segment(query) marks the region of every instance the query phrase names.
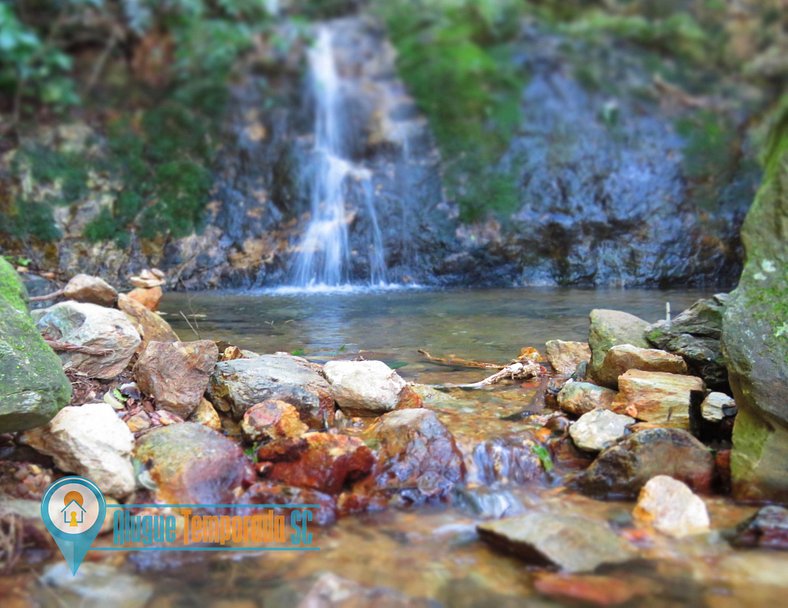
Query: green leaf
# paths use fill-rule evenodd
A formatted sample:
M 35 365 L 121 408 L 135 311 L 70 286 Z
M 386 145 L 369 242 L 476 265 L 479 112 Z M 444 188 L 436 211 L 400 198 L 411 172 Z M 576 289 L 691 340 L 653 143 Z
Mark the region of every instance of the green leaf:
M 554 467 L 553 461 L 549 452 L 544 446 L 538 445 L 534 445 L 532 448 L 533 453 L 538 457 L 545 471 L 549 473 Z

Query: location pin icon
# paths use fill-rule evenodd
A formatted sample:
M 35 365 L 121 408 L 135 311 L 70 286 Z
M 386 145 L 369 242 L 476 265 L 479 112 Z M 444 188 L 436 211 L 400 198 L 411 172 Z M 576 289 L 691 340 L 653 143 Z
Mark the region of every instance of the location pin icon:
M 58 546 L 73 574 L 75 574 L 89 549 L 102 527 L 106 513 L 106 503 L 102 493 L 96 484 L 85 478 L 77 476 L 69 476 L 56 481 L 47 489 L 41 503 L 41 514 L 43 522 Z

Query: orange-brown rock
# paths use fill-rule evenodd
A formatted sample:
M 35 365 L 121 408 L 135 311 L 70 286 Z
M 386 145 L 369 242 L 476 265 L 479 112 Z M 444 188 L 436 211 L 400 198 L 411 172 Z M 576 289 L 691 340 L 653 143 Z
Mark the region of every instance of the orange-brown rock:
M 630 369 L 677 374 L 688 374 L 688 369 L 684 359 L 680 356 L 656 349 L 641 348 L 628 344 L 612 346 L 606 354 L 601 367 L 596 375 L 596 379 L 602 384 L 614 389 L 618 388 L 618 377 Z
M 580 363 L 590 361 L 591 355 L 591 351 L 587 342 L 579 342 L 556 340 L 551 340 L 545 343 L 545 350 L 547 360 L 558 373 L 564 375 L 569 375 L 573 374 Z
M 297 438 L 309 430 L 307 425 L 301 421 L 298 411 L 294 406 L 283 401 L 269 400 L 253 406 L 245 412 L 240 426 L 246 439 L 253 442 L 258 441 L 266 442 L 283 438 Z
M 149 288 L 138 287 L 129 292 L 127 296 L 143 305 L 148 309 L 152 311 L 158 310 L 159 304 L 163 296 L 163 292 L 160 286 Z
M 147 346 L 149 342 L 155 341 L 162 342 L 176 342 L 180 339 L 171 327 L 162 317 L 148 309 L 137 301 L 125 294 L 120 294 L 117 301 L 118 308 L 128 316 L 137 328 L 141 336 L 142 341 L 138 349 L 138 353 L 143 352 Z
M 688 429 L 689 425 L 689 412 L 691 391 L 704 391 L 704 381 L 697 377 L 667 373 L 636 370 L 630 370 L 619 376 L 619 392 L 611 406 L 614 411 L 647 422 Z

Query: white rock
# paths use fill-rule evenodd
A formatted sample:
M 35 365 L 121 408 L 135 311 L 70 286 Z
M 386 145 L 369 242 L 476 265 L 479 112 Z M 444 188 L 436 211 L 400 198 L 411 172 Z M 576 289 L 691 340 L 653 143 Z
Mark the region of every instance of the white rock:
M 703 418 L 711 422 L 720 422 L 726 417 L 732 416 L 736 414 L 737 408 L 735 401 L 729 396 L 723 393 L 717 392 L 711 392 L 706 397 L 701 405 L 701 414 Z
M 37 327 L 45 338 L 89 349 L 93 354 L 72 350 L 58 352 L 65 370 L 73 370 L 86 374 L 89 378 L 112 379 L 122 372 L 126 367 L 141 341 L 139 333 L 125 314 L 119 310 L 99 306 L 95 304 L 66 301 L 40 311 L 33 311 L 32 315 L 37 322 Z
M 642 524 L 652 525 L 658 531 L 673 537 L 681 537 L 708 532 L 710 523 L 708 513 L 704 502 L 684 483 L 665 475 L 659 475 L 650 479 L 641 490 L 633 514 L 635 520 Z
M 27 432 L 22 437 L 23 442 L 40 452 L 52 456 L 57 467 L 65 472 L 78 474 L 92 480 L 105 494 L 116 497 L 124 497 L 135 489 L 135 478 L 131 458 L 134 441 L 133 435 L 127 426 L 117 415 L 110 405 L 102 402 L 63 408 L 47 425 Z
M 406 383 L 396 372 L 380 361 L 330 361 L 324 367 L 324 373 L 331 386 L 332 395 L 342 410 L 348 414 L 358 416 L 375 416 L 394 410 L 398 403 L 401 391 L 406 387 Z
M 634 419 L 628 416 L 618 414 L 606 409 L 595 409 L 583 415 L 570 426 L 569 433 L 575 444 L 578 448 L 589 451 L 600 451 L 610 446 L 626 434 L 628 426 L 634 423 Z

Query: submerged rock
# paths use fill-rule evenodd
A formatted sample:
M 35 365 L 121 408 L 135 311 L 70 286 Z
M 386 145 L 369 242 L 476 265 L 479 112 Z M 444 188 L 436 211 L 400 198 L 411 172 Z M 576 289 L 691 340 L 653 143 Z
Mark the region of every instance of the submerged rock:
M 782 506 L 773 505 L 762 508 L 754 515 L 739 526 L 736 534 L 731 543 L 737 547 L 756 547 L 766 549 L 788 550 L 788 509 Z
M 178 342 L 150 342 L 135 364 L 133 372 L 140 389 L 155 399 L 157 407 L 171 412 L 185 419 L 189 417 L 198 406 L 208 386 L 209 380 L 218 359 L 218 349 L 215 343 L 209 339 L 186 343 Z
M 607 353 L 613 346 L 627 344 L 642 348 L 648 348 L 648 344 L 643 336 L 644 332 L 648 325 L 645 321 L 631 314 L 615 310 L 595 309 L 590 314 L 589 344 L 591 351 L 591 357 L 589 371 L 593 379 L 598 379 Z
M 710 523 L 708 513 L 704 501 L 694 494 L 687 485 L 666 475 L 657 475 L 648 481 L 640 491 L 633 516 L 638 523 L 652 526 L 660 532 L 673 537 L 681 537 L 708 532 Z
M 118 295 L 117 291 L 114 288 L 101 278 L 84 274 L 77 274 L 65 285 L 63 295 L 66 299 L 81 302 L 96 304 L 101 306 L 110 307 L 114 305 Z
M 632 417 L 617 414 L 609 410 L 597 409 L 585 414 L 570 426 L 569 433 L 573 441 L 578 448 L 588 451 L 600 451 L 608 447 L 626 435 L 628 426 L 636 422 Z
M 691 372 L 701 377 L 712 389 L 723 389 L 728 386 L 727 371 L 721 349 L 722 318 L 728 294 L 717 294 L 711 298 L 699 300 L 689 308 L 670 321 L 662 320 L 649 326 L 646 331 L 646 339 L 657 348 L 679 355 L 686 361 Z
M 460 451 L 464 454 L 467 472 L 466 478 L 468 482 L 488 486 L 498 483 L 506 484 L 511 483 L 522 484 L 541 478 L 544 472 L 544 466 L 537 452 L 540 448 L 545 449 L 528 433 L 508 435 L 470 444 L 466 441 L 460 441 L 459 445 Z
M 545 343 L 545 351 L 546 357 L 551 366 L 560 374 L 567 375 L 573 374 L 580 363 L 590 361 L 591 355 L 591 351 L 588 343 L 557 340 L 550 340 Z
M 462 482 L 465 472 L 462 456 L 452 435 L 431 410 L 418 408 L 399 410 L 386 414 L 368 431 L 368 435 L 378 446 L 376 453 L 377 462 L 373 471 L 373 476 L 378 487 L 387 491 L 393 491 L 414 502 L 446 496 L 456 484 Z
M 283 401 L 269 400 L 254 406 L 245 412 L 241 425 L 241 430 L 248 441 L 268 442 L 273 440 L 285 438 L 297 438 L 308 431 L 308 426 L 302 422 L 295 407 Z
M 289 505 L 298 504 L 315 504 L 319 507 L 311 509 L 314 523 L 318 525 L 329 525 L 335 522 L 337 518 L 337 510 L 336 497 L 319 491 L 307 488 L 295 487 L 267 481 L 252 484 L 238 499 L 238 503 L 243 504 Z M 276 513 L 285 513 L 289 520 L 289 515 L 294 509 L 287 507 L 275 508 Z
M 632 547 L 604 523 L 582 517 L 550 513 L 531 512 L 524 515 L 486 522 L 477 526 L 480 537 L 488 543 L 513 553 L 526 560 L 541 565 L 555 565 L 566 572 L 589 572 L 604 564 L 620 564 L 634 559 L 636 554 Z
M 618 388 L 618 377 L 632 369 L 651 372 L 662 372 L 676 374 L 685 374 L 689 371 L 686 364 L 682 357 L 661 350 L 641 348 L 627 344 L 613 346 L 606 354 L 602 365 L 597 376 L 598 381 L 612 388 Z
M 337 494 L 348 484 L 365 476 L 372 470 L 375 460 L 371 451 L 360 439 L 344 435 L 313 432 L 296 439 L 286 438 L 261 446 L 257 452 L 258 462 L 270 464 L 261 468 L 261 474 L 271 480 L 292 486 L 309 488 L 330 494 Z
M 111 406 L 104 402 L 86 404 L 78 407 L 70 406 L 63 409 L 45 426 L 26 432 L 21 440 L 43 454 L 51 455 L 57 467 L 64 472 L 77 474 L 89 478 L 98 485 L 102 492 L 110 496 L 123 497 L 134 491 L 136 484 L 131 460 L 134 438 L 126 424 L 120 420 Z
M 208 392 L 212 402 L 224 411 L 229 411 L 237 419 L 241 419 L 246 411 L 255 404 L 268 400 L 280 400 L 291 404 L 297 409 L 303 421 L 313 430 L 323 430 L 333 417 L 334 403 L 329 384 L 318 372 L 317 368 L 304 359 L 284 354 L 274 354 L 220 362 L 212 375 Z
M 648 480 L 657 475 L 667 475 L 688 484 L 694 491 L 705 493 L 710 491 L 714 474 L 714 458 L 711 452 L 687 431 L 673 428 L 659 428 L 640 431 L 601 452 L 594 462 L 584 471 L 576 476 L 571 484 L 587 494 L 599 498 L 613 498 L 634 499 Z
M 232 502 L 244 479 L 253 478 L 249 462 L 238 445 L 223 435 L 203 425 L 189 422 L 154 428 L 138 439 L 134 454 L 135 458 L 145 465 L 157 487 L 157 498 L 165 502 L 192 504 L 223 504 Z
M 37 327 L 45 338 L 88 349 L 90 353 L 78 350 L 64 350 L 59 353 L 64 369 L 79 372 L 91 378 L 106 379 L 113 379 L 125 369 L 140 344 L 141 338 L 136 329 L 123 312 L 93 304 L 65 301 L 46 309 L 34 311 L 34 317 L 37 321 Z
M 319 576 L 307 593 L 297 605 L 297 608 L 425 608 L 434 606 L 432 602 L 416 598 L 409 597 L 393 589 L 382 587 L 367 587 L 348 579 L 340 577 L 332 573 L 326 572 Z
M 0 379 L 0 433 L 21 431 L 45 424 L 71 401 L 71 385 L 64 373 L 60 359 L 43 340 L 27 311 L 25 289 L 13 268 L 0 255 Z
M 667 373 L 642 371 L 633 369 L 626 372 L 618 378 L 619 392 L 610 407 L 615 411 L 626 414 L 643 421 L 688 429 L 691 400 L 691 392 L 696 391 L 704 391 L 704 382 L 698 377 Z
M 376 416 L 391 411 L 397 407 L 407 385 L 398 373 L 380 361 L 330 361 L 324 365 L 323 371 L 331 386 L 331 393 L 342 411 L 350 416 Z
M 476 488 L 462 487 L 456 488 L 452 496 L 454 506 L 467 512 L 473 516 L 485 519 L 499 519 L 503 517 L 510 517 L 525 513 L 526 509 L 513 493 L 508 490 L 481 486 Z
M 557 401 L 561 410 L 574 415 L 580 416 L 598 408 L 608 409 L 616 396 L 616 392 L 607 388 L 585 382 L 567 382 L 557 396 Z
M 144 608 L 154 593 L 153 585 L 144 578 L 123 572 L 108 564 L 86 562 L 82 564 L 76 574 L 72 574 L 71 570 L 64 561 L 47 566 L 39 582 L 48 589 L 40 591 L 42 605 L 49 605 L 48 601 L 53 595 L 58 598 L 59 605 L 77 605 L 83 608 L 103 608 L 108 605 L 119 608 Z

